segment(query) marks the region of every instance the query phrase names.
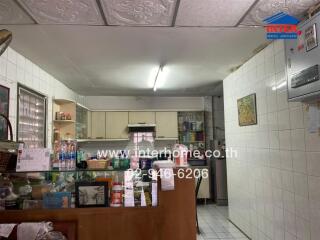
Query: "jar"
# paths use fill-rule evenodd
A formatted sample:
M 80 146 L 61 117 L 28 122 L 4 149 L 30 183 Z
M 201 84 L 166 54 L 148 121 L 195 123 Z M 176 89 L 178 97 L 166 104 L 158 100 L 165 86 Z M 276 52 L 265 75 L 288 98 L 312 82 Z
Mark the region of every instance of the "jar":
M 66 113 L 66 120 L 72 120 L 71 115 L 69 112 L 67 115 Z
M 113 158 L 112 161 L 112 166 L 114 170 L 119 169 L 120 169 L 120 159 L 118 158 Z
M 113 185 L 111 195 L 111 202 L 110 206 L 113 207 L 121 207 L 123 202 L 122 200 L 123 196 L 123 191 L 122 184 L 120 183 L 113 183 Z
M 60 133 L 58 129 L 54 129 L 54 141 L 56 141 L 60 140 Z
M 56 112 L 56 120 L 61 120 L 61 116 L 60 112 Z
M 188 157 L 188 149 L 185 145 L 179 144 L 175 144 L 173 148 L 174 152 L 174 161 L 176 165 L 176 166 L 180 166 L 183 167 L 188 166 L 188 161 L 187 163 Z

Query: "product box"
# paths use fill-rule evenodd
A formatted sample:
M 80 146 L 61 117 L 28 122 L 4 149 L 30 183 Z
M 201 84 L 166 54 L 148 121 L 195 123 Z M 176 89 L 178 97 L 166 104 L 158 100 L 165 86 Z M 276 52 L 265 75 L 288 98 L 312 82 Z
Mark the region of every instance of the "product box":
M 43 196 L 43 208 L 52 209 L 66 208 L 70 208 L 71 206 L 71 193 L 69 192 L 57 192 L 53 193 L 44 193 Z
M 23 200 L 23 204 L 22 208 L 25 209 L 41 209 L 43 208 L 43 204 L 41 200 Z

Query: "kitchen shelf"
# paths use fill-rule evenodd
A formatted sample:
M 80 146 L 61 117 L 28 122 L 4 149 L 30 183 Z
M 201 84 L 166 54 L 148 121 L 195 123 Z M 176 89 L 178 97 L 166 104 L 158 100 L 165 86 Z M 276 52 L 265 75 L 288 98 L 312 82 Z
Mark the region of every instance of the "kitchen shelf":
M 61 105 L 65 104 L 74 103 L 75 105 L 75 102 L 71 100 L 65 99 L 54 99 L 54 102 L 57 104 Z
M 76 137 L 76 120 L 75 122 L 76 116 L 76 106 L 75 102 L 65 99 L 54 99 L 53 102 L 52 117 L 53 115 L 53 132 L 58 131 L 60 136 L 64 136 L 69 135 L 70 138 L 73 139 Z M 57 112 L 62 112 L 66 114 L 70 114 L 71 120 L 60 120 L 56 119 L 56 116 Z M 53 140 L 58 140 L 54 138 L 53 138 Z
M 178 138 L 168 138 L 164 137 L 164 138 L 159 137 L 154 139 L 157 141 L 171 141 L 169 140 L 174 141 L 178 140 Z
M 73 120 L 52 120 L 56 123 L 75 123 L 75 121 Z
M 56 170 L 52 169 L 54 170 L 40 171 L 1 171 L 0 174 L 17 174 L 34 173 L 64 173 L 81 172 L 123 172 L 129 170 L 127 169 L 85 169 L 67 170 Z M 140 170 L 143 171 L 145 170 Z
M 205 130 L 179 130 L 179 132 L 183 133 L 188 132 L 202 132 Z
M 119 141 L 128 141 L 131 139 L 127 138 L 129 139 L 76 139 L 77 142 L 104 142 Z

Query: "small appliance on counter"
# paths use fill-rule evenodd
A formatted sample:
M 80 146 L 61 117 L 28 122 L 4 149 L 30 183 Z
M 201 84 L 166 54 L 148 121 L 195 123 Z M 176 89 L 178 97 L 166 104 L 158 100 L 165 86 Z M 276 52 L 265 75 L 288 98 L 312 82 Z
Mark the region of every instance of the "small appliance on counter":
M 192 158 L 188 159 L 188 164 L 192 166 L 207 166 L 207 160 L 205 159 L 199 159 Z

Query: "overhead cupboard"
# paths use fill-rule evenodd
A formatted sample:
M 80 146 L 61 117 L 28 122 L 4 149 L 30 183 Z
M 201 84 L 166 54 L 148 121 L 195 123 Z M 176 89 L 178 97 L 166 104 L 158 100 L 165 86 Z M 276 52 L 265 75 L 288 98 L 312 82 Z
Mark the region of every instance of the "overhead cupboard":
M 132 124 L 156 124 L 156 121 L 155 112 L 143 111 L 132 111 L 134 112 L 129 112 L 129 123 Z
M 89 128 L 91 127 L 91 138 L 98 139 L 105 139 L 106 137 L 106 113 L 104 112 L 97 112 L 93 111 L 92 113 L 91 111 L 91 126 L 88 126 Z
M 53 115 L 54 140 L 60 140 L 75 139 L 79 141 L 114 141 L 129 140 L 128 126 L 133 125 L 138 125 L 142 124 L 153 125 L 155 129 L 156 140 L 178 140 L 178 111 L 93 111 L 88 109 L 69 100 L 56 99 L 54 100 Z
M 156 137 L 157 139 L 174 138 L 172 139 L 178 138 L 178 116 L 177 112 L 157 112 L 155 113 L 156 123 Z
M 177 112 L 155 112 L 147 111 L 149 112 L 131 111 L 117 111 L 97 112 L 93 111 L 91 114 L 91 136 L 88 136 L 88 138 L 99 140 L 99 139 L 114 140 L 125 140 L 129 138 L 128 133 L 128 125 L 141 125 L 139 124 L 155 125 L 156 137 L 158 140 L 165 139 L 178 139 L 178 123 Z
M 128 123 L 129 113 L 127 112 L 106 112 L 106 138 L 109 139 L 127 139 L 128 137 L 128 133 L 127 129 Z

